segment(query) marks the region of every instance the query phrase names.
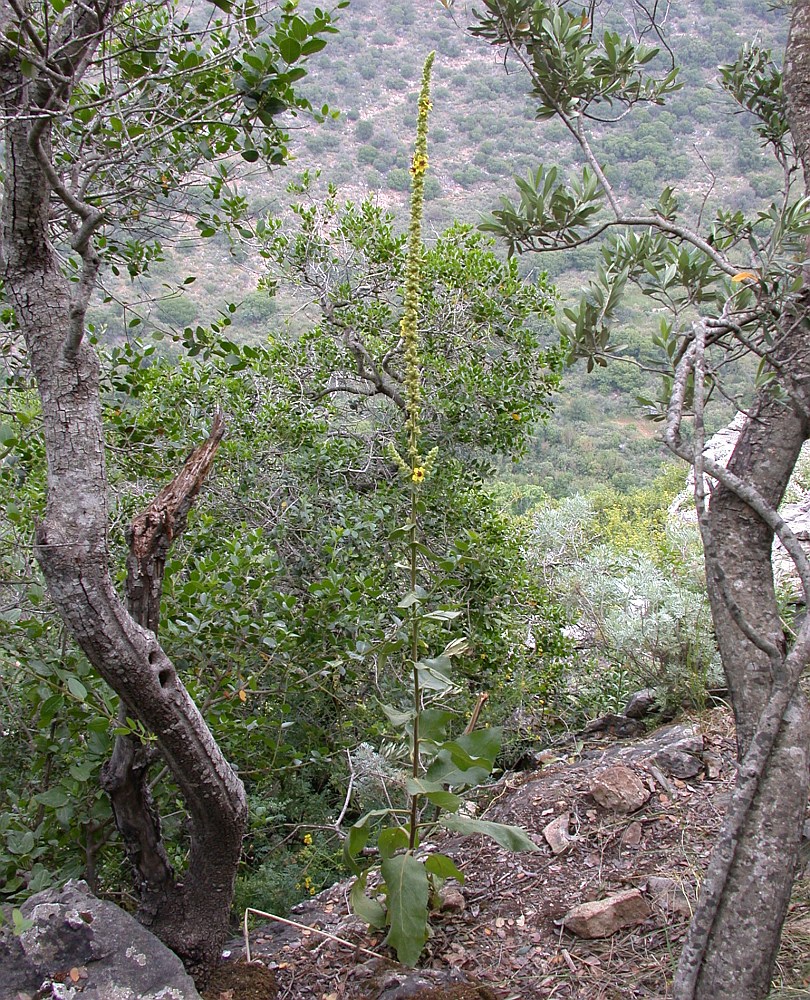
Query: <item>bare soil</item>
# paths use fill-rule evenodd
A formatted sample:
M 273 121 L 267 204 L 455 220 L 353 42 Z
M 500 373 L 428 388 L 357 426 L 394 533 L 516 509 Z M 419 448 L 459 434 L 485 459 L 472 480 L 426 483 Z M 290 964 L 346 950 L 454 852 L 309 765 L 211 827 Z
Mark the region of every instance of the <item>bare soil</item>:
M 347 911 L 348 882 L 338 884 L 296 908 L 291 917 L 309 929 L 300 931 L 271 922 L 250 931 L 251 956 L 259 969 L 272 971 L 278 988 L 244 983 L 243 942 L 233 941 L 230 958 L 205 994 L 206 1000 L 394 1000 L 404 997 L 437 1000 L 621 1000 L 669 997 L 672 974 L 694 895 L 720 825 L 736 769 L 732 719 L 726 709 L 716 709 L 694 720 L 704 739 L 700 773 L 685 781 L 633 756 L 639 741 L 620 741 L 609 735 L 576 746 L 576 753 L 545 754 L 548 763 L 539 771 L 504 776 L 479 814 L 488 819 L 521 825 L 542 848 L 535 854 L 512 854 L 481 838 L 445 837 L 435 845 L 453 857 L 466 876 L 461 898 L 455 893 L 455 910 L 434 914 L 432 936 L 423 954 L 418 980 L 394 962 L 380 939 Z M 651 905 L 651 917 L 642 924 L 600 940 L 582 940 L 561 929 L 560 920 L 572 906 L 629 888 L 641 890 Z M 799 881 L 787 923 L 779 969 L 781 983 L 791 996 L 804 995 L 810 972 L 810 881 Z M 596 805 L 588 791 L 595 773 L 615 762 L 630 765 L 651 791 L 649 801 L 633 815 L 613 814 Z M 565 810 L 571 813 L 572 844 L 555 857 L 542 836 L 543 829 Z M 663 899 L 656 879 L 666 878 L 675 892 Z M 348 946 L 320 936 L 321 929 L 352 943 Z M 378 961 L 357 950 L 358 946 L 380 955 Z

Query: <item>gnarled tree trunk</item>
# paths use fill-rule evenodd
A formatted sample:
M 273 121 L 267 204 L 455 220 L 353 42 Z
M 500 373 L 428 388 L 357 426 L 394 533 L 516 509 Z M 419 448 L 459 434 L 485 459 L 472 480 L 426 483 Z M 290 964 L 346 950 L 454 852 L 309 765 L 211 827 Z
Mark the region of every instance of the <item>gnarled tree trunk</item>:
M 141 721 L 156 737 L 158 746 L 190 810 L 191 842 L 189 862 L 182 882 L 169 882 L 153 908 L 151 928 L 183 958 L 192 973 L 203 975 L 217 960 L 225 934 L 247 813 L 245 790 L 225 758 L 152 631 L 135 622 L 115 592 L 108 562 L 108 513 L 98 358 L 83 338 L 84 315 L 98 268 L 91 237 L 102 217 L 89 205 L 65 198 L 50 157 L 51 116 L 61 111 L 121 1 L 76 6 L 61 38 L 52 39 L 50 71 L 23 74 L 18 51 L 6 31 L 19 15 L 7 2 L 0 3 L 0 80 L 5 127 L 5 184 L 3 198 L 3 280 L 24 338 L 41 399 L 48 468 L 46 514 L 36 533 L 36 550 L 53 602 L 89 660 L 118 695 L 128 715 Z M 63 274 L 50 241 L 52 198 L 77 217 L 73 248 L 84 260 L 81 281 L 72 285 Z
M 772 563 L 773 530 L 731 490 L 721 485 L 713 491 L 706 521 L 707 578 L 716 634 L 736 718 L 739 758 L 743 762 L 740 783 L 756 790 L 739 830 L 723 835 L 705 881 L 718 900 L 716 906 L 699 906 L 676 978 L 675 995 L 679 1000 L 761 1000 L 768 995 L 796 870 L 810 784 L 810 707 L 795 683 L 810 661 L 810 624 L 807 619 L 790 647 L 786 643 L 775 594 Z M 803 444 L 810 436 L 810 291 L 803 289 L 783 315 L 771 358 L 787 377 L 787 396 L 762 388 L 737 441 L 727 469 L 741 480 L 752 485 L 774 511 L 780 505 Z M 785 63 L 785 79 L 791 133 L 803 161 L 806 187 L 810 190 L 810 0 L 795 0 Z M 784 712 L 771 725 L 765 720 L 784 691 Z M 765 766 L 747 771 L 745 761 L 759 755 Z M 775 733 L 773 748 L 762 753 Z M 698 949 L 690 945 L 708 935 Z

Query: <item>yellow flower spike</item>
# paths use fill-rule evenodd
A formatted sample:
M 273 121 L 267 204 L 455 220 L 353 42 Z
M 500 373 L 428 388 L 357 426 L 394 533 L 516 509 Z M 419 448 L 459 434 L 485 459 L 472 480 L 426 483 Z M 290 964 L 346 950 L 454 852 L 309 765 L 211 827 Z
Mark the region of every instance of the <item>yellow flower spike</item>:
M 307 846 L 312 845 L 313 841 L 312 835 L 309 833 L 303 834 L 303 843 Z
M 418 466 L 413 469 L 411 475 L 411 480 L 415 483 L 422 483 L 425 479 L 426 471 L 423 466 Z
M 407 414 L 406 426 L 408 438 L 407 455 L 412 469 L 409 473 L 413 482 L 422 482 L 414 478 L 414 470 L 422 468 L 424 476 L 424 463 L 419 453 L 421 396 L 418 315 L 422 269 L 423 246 L 422 241 L 422 217 L 424 201 L 424 176 L 428 166 L 427 143 L 430 77 L 434 56 L 432 52 L 425 62 L 418 105 L 417 133 L 411 169 L 412 185 L 403 313 L 400 326 L 404 349 Z

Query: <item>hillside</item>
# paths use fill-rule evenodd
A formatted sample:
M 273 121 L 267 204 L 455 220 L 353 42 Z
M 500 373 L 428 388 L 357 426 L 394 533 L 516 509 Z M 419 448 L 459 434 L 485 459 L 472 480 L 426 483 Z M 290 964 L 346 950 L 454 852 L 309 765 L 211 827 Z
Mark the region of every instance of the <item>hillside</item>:
M 284 186 L 303 171 L 320 171 L 316 195 L 334 183 L 340 198 L 357 201 L 369 197 L 394 212 L 404 226 L 409 186 L 408 167 L 415 123 L 417 81 L 425 54 L 436 49 L 426 210 L 427 232 L 437 232 L 455 220 L 476 222 L 514 187 L 512 179 L 546 162 L 565 172 L 575 169 L 575 151 L 558 122 L 536 122 L 525 76 L 516 66 L 502 64 L 497 52 L 464 31 L 472 13 L 459 4 L 448 12 L 440 4 L 406 0 L 385 4 L 356 0 L 340 16 L 340 32 L 313 61 L 303 85 L 316 107 L 325 101 L 342 113 L 320 127 L 292 120 L 292 164 L 271 174 L 238 168 L 239 189 L 247 195 L 253 218 L 283 214 L 291 199 Z M 755 35 L 765 44 L 782 45 L 786 26 L 783 14 L 753 0 L 741 6 L 731 0 L 695 0 L 671 6 L 662 28 L 686 86 L 661 107 L 641 108 L 623 122 L 604 127 L 597 146 L 621 190 L 630 190 L 654 201 L 664 184 L 674 184 L 689 217 L 711 217 L 716 203 L 747 210 L 764 207 L 781 184 L 781 172 L 759 147 L 755 136 L 716 83 L 717 67 Z M 540 482 L 556 497 L 606 482 L 626 492 L 670 460 L 634 401 L 637 394 L 651 395 L 655 387 L 639 368 L 614 365 L 610 370 L 570 371 L 552 425 L 541 426 L 527 456 L 498 470 L 502 479 Z M 271 330 L 297 336 L 314 317 L 302 307 L 299 291 L 281 286 L 274 298 L 256 288 L 268 271 L 249 244 L 232 244 L 222 235 L 204 241 L 195 231 L 165 252 L 165 260 L 153 266 L 151 279 L 114 290 L 122 300 L 141 298 L 142 330 L 211 322 L 228 302 L 241 303 L 232 331 L 238 339 L 262 339 Z M 545 253 L 520 260 L 525 275 L 546 271 L 559 286 L 562 303 L 594 270 L 599 248 L 585 247 L 562 254 Z M 624 328 L 637 362 L 650 353 L 648 304 L 638 298 L 625 312 Z M 96 320 L 115 340 L 124 336 L 132 313 L 111 301 L 97 309 Z M 728 405 L 715 418 L 718 424 L 733 412 Z M 181 285 L 187 274 L 198 278 L 190 288 Z M 670 58 L 663 50 L 658 59 L 665 70 Z

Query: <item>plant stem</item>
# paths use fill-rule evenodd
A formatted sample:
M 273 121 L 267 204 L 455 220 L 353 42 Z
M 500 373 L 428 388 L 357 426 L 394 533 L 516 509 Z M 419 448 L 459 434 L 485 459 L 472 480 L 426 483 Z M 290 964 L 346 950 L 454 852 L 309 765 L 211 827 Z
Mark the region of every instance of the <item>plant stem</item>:
M 419 727 L 419 715 L 421 700 L 421 694 L 417 664 L 419 657 L 419 617 L 418 604 L 416 601 L 411 607 L 411 619 L 410 624 L 414 714 L 412 732 L 412 776 L 418 779 L 420 772 L 419 749 L 420 736 Z M 417 524 L 416 520 L 418 512 L 417 496 L 418 486 L 414 483 L 410 485 L 411 502 L 409 542 L 410 554 L 410 581 L 411 593 L 415 592 L 418 572 L 417 557 Z M 413 851 L 416 847 L 419 795 L 413 794 L 411 798 L 410 809 L 409 851 Z

